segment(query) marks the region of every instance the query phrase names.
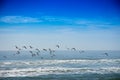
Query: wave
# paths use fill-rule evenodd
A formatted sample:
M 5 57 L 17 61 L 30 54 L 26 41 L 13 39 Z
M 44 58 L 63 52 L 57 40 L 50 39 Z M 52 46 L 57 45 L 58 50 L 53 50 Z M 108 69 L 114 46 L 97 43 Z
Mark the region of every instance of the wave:
M 20 61 L 13 61 L 15 60 L 11 61 L 6 61 L 0 62 L 0 64 L 5 65 L 17 64 L 18 65 L 23 64 L 21 65 L 25 64 L 28 65 L 35 64 L 33 65 L 38 64 L 44 64 L 42 65 L 49 64 L 54 64 L 67 63 L 94 63 L 92 62 L 97 63 L 116 63 L 114 62 L 119 63 L 120 63 L 120 59 L 105 59 L 91 60 L 85 60 L 87 59 L 83 60 L 85 59 L 78 60 L 80 59 L 76 60 L 74 59 L 72 60 L 40 60 L 26 61 L 22 60 Z
M 29 76 L 37 76 L 41 75 L 56 74 L 107 74 L 111 73 L 120 74 L 120 59 L 106 59 L 92 60 L 88 60 L 82 59 L 84 60 L 42 60 L 26 61 L 4 61 L 0 62 L 0 77 L 17 77 L 22 76 L 20 77 Z
M 33 76 L 45 75 L 52 74 L 105 74 L 116 73 L 120 73 L 120 68 L 119 67 L 115 67 L 103 68 L 69 68 L 55 67 L 47 67 L 43 68 L 35 68 L 21 69 L 6 70 L 1 70 L 0 73 L 0 77 L 18 77 Z
M 116 65 L 120 66 L 119 63 L 120 65 L 120 59 L 101 59 L 97 60 L 41 60 L 27 61 L 6 61 L 0 62 L 0 69 L 4 67 L 9 67 L 7 66 L 14 68 L 15 67 L 19 67 L 19 69 L 22 65 L 23 68 L 29 66 L 29 67 L 32 66 L 39 66 L 37 67 L 42 66 L 50 66 L 51 64 L 51 66 L 55 65 L 59 66 L 57 65 L 61 66 L 60 65 L 62 66 L 63 65 L 69 65 L 70 67 L 70 64 L 73 68 L 73 66 L 76 67 L 73 65 L 78 65 L 76 66 L 81 65 L 83 65 L 81 67 L 86 65 L 87 66 L 95 66 L 93 65 L 98 66 L 96 65 L 101 66 L 99 65 L 105 66 L 103 65 L 108 66 L 118 66 Z

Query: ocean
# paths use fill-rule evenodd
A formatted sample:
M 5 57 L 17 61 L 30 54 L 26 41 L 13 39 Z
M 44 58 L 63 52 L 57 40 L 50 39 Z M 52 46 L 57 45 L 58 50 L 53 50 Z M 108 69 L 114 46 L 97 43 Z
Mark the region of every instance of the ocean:
M 39 53 L 39 55 L 31 56 L 31 54 L 27 51 L 21 51 L 20 54 L 16 54 L 16 51 L 0 51 L 0 80 L 120 80 L 120 51 L 110 51 L 112 50 L 104 51 L 94 51 L 90 50 L 92 51 L 85 51 L 81 53 L 77 51 L 55 51 L 53 56 L 50 55 L 49 52 L 45 51 Z M 105 53 L 108 53 L 108 55 L 105 55 Z

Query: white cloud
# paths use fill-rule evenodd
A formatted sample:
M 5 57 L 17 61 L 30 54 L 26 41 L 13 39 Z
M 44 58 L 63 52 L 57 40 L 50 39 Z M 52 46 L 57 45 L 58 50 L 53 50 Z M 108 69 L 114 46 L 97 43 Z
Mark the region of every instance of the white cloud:
M 5 16 L 0 18 L 0 22 L 9 23 L 30 23 L 43 22 L 62 22 L 66 23 L 70 22 L 71 19 L 63 18 L 56 17 L 48 16 L 42 16 L 39 18 L 28 17 L 22 16 Z
M 83 20 L 78 20 L 73 23 L 78 24 L 89 24 L 94 23 L 89 21 Z
M 55 21 L 59 21 L 61 20 L 54 17 L 48 16 L 42 16 L 42 19 L 48 21 L 52 22 Z
M 52 23 L 53 22 L 61 22 L 65 25 L 71 24 L 74 25 L 84 26 L 88 27 L 92 26 L 93 27 L 98 27 L 98 28 L 102 27 L 106 27 L 111 26 L 112 23 L 111 22 L 107 22 L 106 20 L 106 22 L 93 20 L 86 20 L 75 18 L 70 19 L 72 18 L 59 17 L 47 16 L 43 16 L 41 17 L 43 21 L 47 21 Z
M 86 20 L 77 19 L 73 18 L 72 19 L 70 18 L 60 17 L 46 16 L 45 16 L 40 17 L 44 20 L 43 21 L 56 22 L 63 22 L 67 24 L 75 24 L 79 25 L 84 24 L 89 24 L 93 23 L 93 22 Z
M 96 22 L 96 21 L 87 20 L 77 19 L 73 18 L 73 19 L 63 17 L 59 17 L 47 16 L 42 16 L 39 18 L 28 17 L 22 16 L 5 16 L 0 18 L 0 22 L 9 23 L 33 23 L 44 22 L 42 23 L 46 22 L 50 22 L 54 24 L 54 22 L 62 22 L 64 26 L 65 25 L 70 25 L 68 24 L 83 26 L 84 25 L 90 27 L 88 26 L 93 26 L 97 27 L 98 25 L 98 27 L 105 26 L 110 26 L 110 25 L 107 21 L 106 23 L 101 21 Z
M 1 22 L 10 23 L 31 23 L 42 22 L 42 20 L 40 20 L 37 18 L 28 17 L 18 16 L 3 16 L 5 17 L 1 17 L 0 20 Z
M 62 17 L 58 17 L 48 16 L 44 16 L 40 17 L 45 21 L 52 22 L 62 22 L 66 24 L 70 24 L 73 23 L 74 20 L 69 18 Z
M 109 28 L 114 28 L 114 29 L 118 27 L 120 25 L 118 24 L 113 24 L 113 23 L 108 21 L 104 22 L 102 21 L 98 21 L 90 20 L 92 21 L 88 20 L 76 20 L 72 23 L 75 25 L 78 25 L 82 27 L 82 26 L 87 28 L 88 29 L 92 29 L 90 30 L 95 29 L 109 29 L 107 28 L 111 29 Z

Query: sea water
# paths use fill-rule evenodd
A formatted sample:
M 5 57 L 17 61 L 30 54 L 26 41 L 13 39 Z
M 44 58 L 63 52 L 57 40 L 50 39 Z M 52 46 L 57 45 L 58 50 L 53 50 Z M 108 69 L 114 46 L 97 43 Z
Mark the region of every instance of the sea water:
M 120 51 L 85 51 L 82 53 L 81 53 L 77 51 L 57 51 L 53 54 L 55 54 L 55 56 L 51 57 L 51 55 L 47 52 L 44 51 L 35 56 L 32 57 L 29 51 L 21 51 L 20 54 L 16 54 L 16 51 L 0 51 L 0 80 L 120 80 Z M 108 53 L 108 56 L 103 53 Z M 5 56 L 7 57 L 4 57 Z

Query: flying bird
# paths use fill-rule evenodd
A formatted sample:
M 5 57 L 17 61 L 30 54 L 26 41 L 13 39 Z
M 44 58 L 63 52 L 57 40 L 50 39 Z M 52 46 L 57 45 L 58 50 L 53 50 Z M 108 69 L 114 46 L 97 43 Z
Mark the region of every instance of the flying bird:
M 32 54 L 34 52 L 30 51 L 28 51 Z
M 28 46 L 32 49 L 34 47 L 30 46 Z
M 76 51 L 76 48 L 75 48 L 70 49 Z
M 54 53 L 55 51 L 56 50 L 51 50 L 49 47 L 48 51 L 49 49 L 50 54 Z
M 47 51 L 47 49 L 42 49 L 45 51 Z
M 32 57 L 36 56 L 36 54 L 32 54 Z
M 16 49 L 21 50 L 18 46 L 15 46 Z
M 107 56 L 108 56 L 108 53 L 103 53 Z
M 55 50 L 52 50 L 52 52 L 55 52 Z
M 52 58 L 56 55 L 54 54 L 50 56 L 52 57 L 50 58 Z
M 17 50 L 22 50 L 20 48 Z
M 16 54 L 20 54 L 20 50 L 19 52 L 18 50 Z
M 15 46 L 16 49 L 19 49 L 18 46 Z
M 25 49 L 27 49 L 27 47 L 25 46 L 22 47 Z
M 60 48 L 60 46 L 58 45 L 55 46 L 58 48 Z
M 41 51 L 37 48 L 34 50 L 37 50 L 39 52 Z
M 28 51 L 32 54 L 32 58 L 33 57 L 37 55 L 32 52 L 34 51 Z
M 42 56 L 41 59 L 44 59 Z
M 39 52 L 37 52 L 36 53 L 39 57 Z
M 49 47 L 48 51 L 49 49 L 50 54 L 52 54 L 52 51 Z

